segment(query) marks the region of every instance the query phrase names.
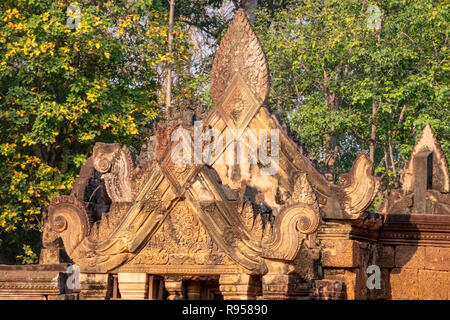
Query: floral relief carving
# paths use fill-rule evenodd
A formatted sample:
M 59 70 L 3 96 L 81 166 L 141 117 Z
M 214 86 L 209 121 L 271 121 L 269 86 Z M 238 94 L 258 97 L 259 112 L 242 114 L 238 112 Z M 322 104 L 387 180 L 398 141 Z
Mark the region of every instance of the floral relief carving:
M 258 39 L 245 15 L 242 9 L 237 12 L 226 33 L 216 54 L 211 74 L 211 90 L 214 102 L 217 105 L 223 97 L 223 95 L 233 79 L 233 77 L 237 72 L 241 75 L 260 105 L 264 104 L 267 98 L 269 90 L 269 73 L 266 58 Z
M 130 263 L 132 264 L 155 265 L 218 265 L 231 262 L 209 236 L 204 228 L 192 212 L 184 204 L 180 204 L 170 212 L 159 229 L 142 250 Z

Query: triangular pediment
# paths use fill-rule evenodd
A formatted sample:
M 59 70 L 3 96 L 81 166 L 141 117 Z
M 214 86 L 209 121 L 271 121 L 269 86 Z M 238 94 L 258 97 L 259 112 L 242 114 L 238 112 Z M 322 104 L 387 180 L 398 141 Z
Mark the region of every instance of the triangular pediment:
M 219 248 L 215 242 L 209 235 L 206 229 L 199 220 L 194 211 L 186 201 L 181 201 L 165 217 L 159 228 L 135 257 L 118 269 L 121 271 L 144 271 L 154 273 L 172 273 L 170 274 L 183 273 L 219 274 L 222 272 L 233 272 L 238 270 L 238 266 L 228 256 L 224 251 Z
M 378 188 L 378 181 L 371 175 L 372 165 L 365 154 L 359 156 L 344 183 L 336 186 L 319 173 L 278 121 L 265 107 L 270 87 L 268 67 L 262 48 L 243 11 L 239 9 L 216 54 L 211 75 L 211 90 L 215 106 L 202 125 L 202 130 L 210 128 L 223 135 L 226 129 L 241 129 L 249 132 L 236 135 L 215 151 L 214 161 L 208 164 L 192 161 L 195 151 L 186 158 L 188 163 L 175 163 L 171 154 L 181 146 L 192 147 L 194 124 L 179 118 L 166 120 L 157 125 L 150 141 L 155 141 L 154 156 L 149 153 L 147 162 L 135 164 L 128 149 L 117 144 L 97 144 L 93 155 L 83 168 L 70 197 L 54 197 L 51 204 L 43 238 L 44 243 L 50 244 L 59 237 L 63 239 L 66 251 L 74 262 L 91 272 L 142 272 L 156 274 L 180 273 L 189 274 L 209 274 L 232 273 L 240 270 L 248 274 L 262 275 L 269 271 L 267 260 L 278 260 L 288 264 L 294 261 L 304 240 L 316 232 L 322 219 L 356 219 L 370 204 Z M 218 164 L 218 156 L 234 148 L 234 140 L 244 142 L 256 136 L 259 159 L 257 163 L 232 163 Z M 92 204 L 85 202 L 85 195 L 90 179 L 99 173 L 104 181 L 104 193 L 112 203 L 108 212 L 94 210 Z M 171 138 L 176 129 L 187 129 L 181 143 Z M 262 172 L 274 163 L 276 171 L 268 174 Z M 261 159 L 261 150 L 265 150 L 270 158 L 267 162 Z M 270 136 L 273 129 L 277 139 Z

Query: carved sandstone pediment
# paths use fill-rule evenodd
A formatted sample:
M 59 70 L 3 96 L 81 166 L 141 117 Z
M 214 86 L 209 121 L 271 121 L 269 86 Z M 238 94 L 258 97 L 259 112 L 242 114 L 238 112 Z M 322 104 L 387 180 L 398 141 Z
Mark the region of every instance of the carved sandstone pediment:
M 176 269 L 194 269 L 198 266 L 211 269 L 217 269 L 219 273 L 222 269 L 215 266 L 227 266 L 229 269 L 236 265 L 216 244 L 211 238 L 206 230 L 198 219 L 188 203 L 184 202 L 179 202 L 165 218 L 158 230 L 141 250 L 128 264 L 129 269 L 135 268 L 172 269 L 174 273 Z
M 233 136 L 215 149 L 211 163 L 173 162 L 172 152 L 181 146 L 192 147 L 191 137 L 184 137 L 181 142 L 172 141 L 171 137 L 175 130 L 182 129 L 189 135 L 194 132 L 192 109 L 185 118 L 181 107 L 175 120 L 161 121 L 143 149 L 147 153 L 139 157 L 138 166 L 134 163 L 128 149 L 117 144 L 96 144 L 93 155 L 85 164 L 70 196 L 54 197 L 49 208 L 43 239 L 45 247 L 57 246 L 58 238 L 63 239 L 64 247 L 71 259 L 85 270 L 100 272 L 123 270 L 160 274 L 189 273 L 210 275 L 243 271 L 248 274 L 262 275 L 275 267 L 289 273 L 304 241 L 311 247 L 315 247 L 315 234 L 323 220 L 357 220 L 371 203 L 378 187 L 378 180 L 371 175 L 372 165 L 365 154 L 360 155 L 343 183 L 336 186 L 317 171 L 300 146 L 291 139 L 287 132 L 265 107 L 269 90 L 269 72 L 263 50 L 243 11 L 239 9 L 222 42 L 214 62 L 211 78 L 211 87 L 215 108 L 203 119 L 201 130 L 214 129 L 219 138 L 234 129 Z M 220 161 L 222 156 L 237 155 L 234 149 L 239 143 L 248 149 L 244 153 L 246 162 Z M 247 161 L 252 153 L 257 156 L 255 162 Z M 249 147 L 255 141 L 254 149 Z

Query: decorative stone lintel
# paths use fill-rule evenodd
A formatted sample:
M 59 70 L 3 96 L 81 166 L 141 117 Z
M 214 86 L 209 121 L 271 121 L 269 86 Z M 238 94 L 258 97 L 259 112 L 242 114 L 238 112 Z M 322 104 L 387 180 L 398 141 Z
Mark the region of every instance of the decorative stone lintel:
M 68 264 L 49 264 L 47 265 L 0 265 L 0 300 L 55 300 L 74 299 L 75 297 L 68 289 L 66 285 L 67 279 L 67 272 Z

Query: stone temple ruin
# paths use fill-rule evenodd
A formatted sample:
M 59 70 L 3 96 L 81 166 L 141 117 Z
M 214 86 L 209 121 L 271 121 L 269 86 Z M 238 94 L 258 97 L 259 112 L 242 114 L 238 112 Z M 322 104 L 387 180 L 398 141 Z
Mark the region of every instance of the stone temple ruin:
M 337 184 L 328 181 L 304 154 L 304 148 L 294 140 L 266 108 L 270 83 L 268 66 L 263 50 L 244 13 L 240 9 L 232 21 L 216 55 L 211 75 L 211 90 L 215 107 L 211 111 L 192 103 L 172 111 L 171 118 L 160 121 L 135 162 L 125 145 L 97 143 L 91 156 L 83 167 L 70 195 L 53 198 L 45 220 L 40 265 L 0 266 L 0 299 L 450 299 L 450 204 L 448 164 L 430 126 L 419 137 L 403 176 L 401 189 L 391 191 L 380 213 L 368 212 L 380 184 L 372 174 L 372 164 L 364 152 L 357 157 L 350 172 Z M 278 130 L 277 174 L 263 175 L 262 170 L 274 164 L 265 162 L 225 164 L 215 159 L 212 163 L 174 162 L 171 156 L 178 143 L 170 140 L 174 130 L 182 128 L 195 135 L 195 121 L 202 121 L 202 131 L 212 128 L 221 133 L 228 129 L 238 129 L 234 140 L 245 140 L 244 130 Z M 274 149 L 268 137 L 260 135 L 253 137 L 270 153 Z M 214 150 L 215 157 L 227 153 L 236 144 L 232 141 Z M 379 284 L 369 285 L 371 274 L 379 270 Z

